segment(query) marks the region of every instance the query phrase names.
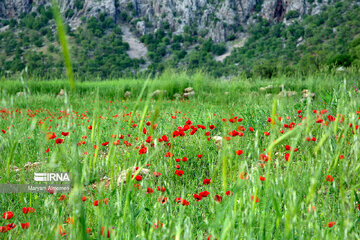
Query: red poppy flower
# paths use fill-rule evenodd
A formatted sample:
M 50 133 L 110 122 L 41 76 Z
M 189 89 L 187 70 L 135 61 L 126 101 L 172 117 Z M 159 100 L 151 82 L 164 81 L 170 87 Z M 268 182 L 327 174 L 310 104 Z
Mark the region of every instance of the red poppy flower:
M 155 172 L 153 173 L 155 177 L 157 177 L 161 176 L 161 173 L 157 172 Z
M 316 138 L 314 137 L 311 138 L 312 141 L 316 141 Z
M 199 157 L 197 158 L 200 158 L 200 160 L 203 156 L 203 154 L 201 154 L 197 156 Z
M 19 223 L 21 224 L 21 228 L 24 229 L 28 229 L 30 224 L 28 223 L 30 222 L 25 222 L 27 223 Z
M 245 179 L 246 180 L 250 177 L 247 176 L 247 172 L 243 173 L 242 171 L 240 174 L 240 179 L 243 180 Z
M 291 150 L 291 147 L 289 145 L 285 145 L 285 150 Z
M 106 146 L 110 143 L 108 142 L 104 142 L 103 144 L 102 142 L 102 146 Z
M 203 182 L 204 185 L 210 184 L 211 180 L 212 179 L 204 179 Z
M 198 201 L 202 200 L 202 196 L 197 194 L 194 194 L 193 196 L 196 200 L 197 201 Z
M 14 212 L 8 211 L 4 213 L 2 218 L 7 220 L 11 219 L 14 215 L 13 213 Z
M 175 170 L 175 175 L 182 176 L 184 173 L 184 171 L 180 170 Z
M 61 135 L 66 136 L 70 135 L 69 134 L 69 132 L 62 132 Z
M 53 131 L 52 135 L 51 133 L 47 133 L 46 137 L 48 140 L 53 139 L 57 137 Z
M 334 222 L 329 222 L 328 225 L 329 228 L 333 227 L 336 223 Z
M 227 196 L 230 196 L 234 194 L 230 191 L 228 191 L 224 194 Z
M 58 200 L 61 201 L 63 201 L 67 199 L 65 195 L 61 195 Z
M 256 203 L 260 202 L 259 201 L 259 198 L 257 196 L 256 198 Z M 251 196 L 251 201 L 255 200 L 254 199 L 254 196 Z
M 345 158 L 342 154 L 341 156 L 340 154 L 339 159 L 344 159 Z
M 83 202 L 87 201 L 89 199 L 85 196 L 83 196 L 82 199 Z
M 159 185 L 158 190 L 158 191 L 165 192 L 166 190 L 166 188 L 162 186 L 160 187 Z
M 48 153 L 50 149 L 48 147 L 46 150 L 46 153 Z
M 159 228 L 162 229 L 163 227 L 163 223 L 159 223 L 159 220 L 156 224 L 155 222 L 153 228 L 155 229 Z
M 140 181 L 142 180 L 142 176 L 141 175 L 137 175 L 135 178 L 135 180 Z
M 103 198 L 103 202 L 106 206 L 108 204 L 109 200 L 110 199 L 106 198 L 104 200 Z
M 290 155 L 289 153 L 286 153 L 285 156 L 286 161 L 289 161 Z
M 165 204 L 167 200 L 167 198 L 165 197 L 159 197 L 158 200 L 160 203 Z
M 217 202 L 221 202 L 222 201 L 222 197 L 218 195 L 215 195 L 214 200 Z
M 22 212 L 25 214 L 32 213 L 36 212 L 34 211 L 36 210 L 31 207 L 24 207 L 22 210 Z
M 209 125 L 209 127 L 212 131 L 215 127 L 214 125 Z
M 69 217 L 69 218 L 65 220 L 65 223 L 69 224 L 73 224 L 73 218 Z
M 182 198 L 181 204 L 184 206 L 188 206 L 189 204 L 189 202 L 187 200 L 183 199 Z
M 2 130 L 3 134 L 6 134 L 6 131 L 4 130 Z
M 59 139 L 56 139 L 55 143 L 57 144 L 61 144 L 64 143 L 63 139 L 57 138 Z
M 89 128 L 87 129 L 92 130 L 92 126 L 91 125 L 87 127 Z
M 185 157 L 183 157 L 182 160 L 184 162 L 186 162 L 188 159 Z
M 147 188 L 147 190 L 146 194 L 150 194 L 154 192 L 152 188 Z
M 132 127 L 135 128 L 137 127 L 137 124 L 133 124 Z
M 6 225 L 7 230 L 11 230 L 15 228 L 16 226 L 16 224 L 12 223 Z
M 254 131 L 254 128 L 253 127 L 249 127 L 249 131 L 252 132 Z
M 261 176 L 258 178 L 262 181 L 265 181 L 265 177 Z
M 208 191 L 202 191 L 204 192 L 200 192 L 199 195 L 202 197 L 206 197 L 210 194 L 209 193 Z
M 333 177 L 329 175 L 326 176 L 326 181 L 331 182 L 333 182 Z
M 99 200 L 95 200 L 93 203 L 94 206 L 98 206 L 99 204 Z
M 238 150 L 237 149 L 236 154 L 239 155 L 243 154 L 243 150 Z
M 91 229 L 89 228 L 87 228 L 86 231 L 87 233 L 91 233 Z
M 111 238 L 110 237 L 112 230 L 108 228 L 107 227 L 108 232 L 107 230 L 107 238 Z M 101 229 L 100 233 L 101 231 L 101 235 L 102 237 L 105 230 L 105 226 L 104 228 L 102 225 Z

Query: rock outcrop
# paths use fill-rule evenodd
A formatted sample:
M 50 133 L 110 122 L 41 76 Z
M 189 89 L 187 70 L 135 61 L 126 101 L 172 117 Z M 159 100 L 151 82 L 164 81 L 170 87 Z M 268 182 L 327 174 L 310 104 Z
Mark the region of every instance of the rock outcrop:
M 73 14 L 67 14 L 67 23 L 74 29 L 81 25 L 81 17 L 89 18 L 104 13 L 112 18 L 117 23 L 124 21 L 122 16 L 129 16 L 128 21 L 134 23 L 134 31 L 140 35 L 151 32 L 155 32 L 158 29 L 166 26 L 176 33 L 181 33 L 187 30 L 188 26 L 192 30 L 196 29 L 198 33 L 212 39 L 216 42 L 226 41 L 232 35 L 239 37 L 242 34 L 240 28 L 246 31 L 248 25 L 255 21 L 251 16 L 258 15 L 268 20 L 277 22 L 285 20 L 286 14 L 290 11 L 297 11 L 300 17 L 305 14 L 316 13 L 320 11 L 322 5 L 327 4 L 329 0 L 317 1 L 311 3 L 307 0 L 229 0 L 219 1 L 197 0 L 90 0 L 59 0 L 60 11 L 64 14 L 69 11 Z M 9 19 L 18 17 L 23 13 L 28 13 L 35 9 L 40 5 L 47 6 L 51 4 L 51 1 L 45 0 L 4 0 L 0 2 L 0 18 Z

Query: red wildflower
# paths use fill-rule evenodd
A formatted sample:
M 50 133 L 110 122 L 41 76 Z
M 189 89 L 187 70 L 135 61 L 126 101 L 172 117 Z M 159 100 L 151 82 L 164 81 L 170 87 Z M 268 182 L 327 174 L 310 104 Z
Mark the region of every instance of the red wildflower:
M 4 130 L 2 130 L 3 134 L 6 134 L 6 131 Z
M 285 150 L 291 150 L 291 147 L 289 145 L 285 145 Z
M 256 198 L 256 203 L 260 202 L 259 201 L 259 198 L 257 196 Z M 254 199 L 254 196 L 251 196 L 251 201 L 255 200 Z
M 180 170 L 175 170 L 175 175 L 182 176 L 184 173 L 184 171 Z
M 330 222 L 326 225 L 330 228 L 332 227 L 337 223 L 334 222 Z
M 99 204 L 99 200 L 95 200 L 93 203 L 94 206 L 98 206 Z
M 58 200 L 61 201 L 63 201 L 67 199 L 65 195 L 61 195 Z
M 165 204 L 167 200 L 167 198 L 165 197 L 159 197 L 158 200 L 160 203 Z
M 185 157 L 183 157 L 182 160 L 184 162 L 186 162 L 188 159 Z
M 59 139 L 56 139 L 55 143 L 57 144 L 61 144 L 64 143 L 63 139 L 57 138 Z
M 286 161 L 289 161 L 290 155 L 289 153 L 286 153 L 285 156 Z
M 193 196 L 196 200 L 197 201 L 198 201 L 202 200 L 202 196 L 197 194 L 194 194 Z
M 254 128 L 253 127 L 249 127 L 249 131 L 252 132 L 254 131 Z
M 135 180 L 140 181 L 142 180 L 142 176 L 141 175 L 137 175 L 135 178 Z
M 165 192 L 166 190 L 166 188 L 162 186 L 160 186 L 162 187 L 158 186 L 158 191 Z
M 221 202 L 222 201 L 222 197 L 218 195 L 215 195 L 214 200 L 217 202 Z
M 11 219 L 14 215 L 13 213 L 14 212 L 8 211 L 4 213 L 2 218 L 7 220 Z
M 157 172 L 155 172 L 153 173 L 155 177 L 157 177 L 161 176 L 161 173 Z
M 203 182 L 204 185 L 210 184 L 211 180 L 212 179 L 204 179 Z
M 208 191 L 202 191 L 204 192 L 200 192 L 199 195 L 202 197 L 206 197 L 210 194 L 209 193 Z
M 238 150 L 237 149 L 236 154 L 239 155 L 243 154 L 243 150 Z
M 197 158 L 200 158 L 200 160 L 203 156 L 203 154 L 201 154 L 197 156 L 199 157 Z
M 331 182 L 333 182 L 333 177 L 329 175 L 326 176 L 326 181 Z
M 103 144 L 102 142 L 102 146 L 106 146 L 110 143 L 108 142 L 104 142 Z
M 230 191 L 228 191 L 224 194 L 227 196 L 230 196 L 234 194 Z
M 245 179 L 246 180 L 250 177 L 247 176 L 247 172 L 243 173 L 242 171 L 240 174 L 240 179 L 243 180 Z
M 189 202 L 187 200 L 183 199 L 182 198 L 181 203 L 183 206 L 188 206 L 189 204 Z
M 30 222 L 25 222 L 27 223 L 19 223 L 21 224 L 21 228 L 24 229 L 28 229 L 30 224 L 28 223 Z
M 146 194 L 150 194 L 154 192 L 152 188 L 147 188 L 147 190 Z
M 22 210 L 22 212 L 25 214 L 32 213 L 36 212 L 34 211 L 36 210 L 31 207 L 24 207 Z
M 156 229 L 160 227 L 161 230 L 163 227 L 163 223 L 159 223 L 159 220 L 156 224 L 155 222 L 153 228 Z
M 265 181 L 265 177 L 261 176 L 258 178 L 262 181 Z
M 69 134 L 69 132 L 62 132 L 61 135 L 66 136 L 70 135 Z
M 47 133 L 46 137 L 48 140 L 53 139 L 57 137 L 53 131 L 52 135 L 51 133 Z
M 82 199 L 83 202 L 87 201 L 89 199 L 85 196 L 83 196 Z
M 214 125 L 210 125 L 209 127 L 212 131 L 215 127 Z

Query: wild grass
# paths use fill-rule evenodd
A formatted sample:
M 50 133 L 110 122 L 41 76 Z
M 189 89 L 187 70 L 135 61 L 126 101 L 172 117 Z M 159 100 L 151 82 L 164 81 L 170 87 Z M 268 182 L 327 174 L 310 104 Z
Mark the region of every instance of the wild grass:
M 107 237 L 107 230 L 101 237 L 101 227 L 110 228 L 112 239 L 206 239 L 211 234 L 213 239 L 295 239 L 322 239 L 359 238 L 359 186 L 358 131 L 354 127 L 359 124 L 357 112 L 360 105 L 358 96 L 352 89 L 350 75 L 316 76 L 304 80 L 280 78 L 269 81 L 256 80 L 249 82 L 238 79 L 227 81 L 208 79 L 205 74 L 190 76 L 186 74 L 174 75 L 168 73 L 158 78 L 145 81 L 130 79 L 121 79 L 114 81 L 77 83 L 74 91 L 60 98 L 55 97 L 61 88 L 68 89 L 69 83 L 65 81 L 26 81 L 31 95 L 16 97 L 16 92 L 23 91 L 25 85 L 18 81 L 3 81 L 1 88 L 1 114 L 0 129 L 5 130 L 6 134 L 0 133 L 1 167 L 2 176 L 0 183 L 32 183 L 33 172 L 71 172 L 73 190 L 64 201 L 59 201 L 60 194 L 0 194 L 1 212 L 11 211 L 15 214 L 12 220 L 0 219 L 0 227 L 14 222 L 18 227 L 0 235 L 5 239 L 98 239 Z M 277 86 L 283 83 L 288 89 L 300 91 L 305 88 L 313 91 L 317 94 L 314 102 L 300 102 L 301 95 L 284 98 L 276 98 L 276 89 L 271 97 L 257 91 L 259 87 L 271 84 Z M 133 166 L 149 169 L 151 174 L 138 183 L 135 179 L 128 179 L 127 183 L 117 187 L 116 179 L 120 172 Z M 171 134 L 180 126 L 184 126 L 187 120 L 191 120 L 194 126 L 203 124 L 207 130 L 198 129 L 194 135 L 190 135 L 191 129 L 185 132 L 185 136 L 172 138 Z M 223 146 L 219 151 L 214 141 L 207 139 L 212 136 L 230 137 L 228 133 L 234 130 L 239 131 L 238 126 L 245 126 L 244 136 L 231 137 L 229 141 L 223 138 Z M 188 100 L 171 100 L 171 94 L 190 86 L 196 91 L 195 98 Z M 158 142 L 156 148 L 145 142 L 150 133 L 154 140 L 167 135 L 171 146 Z M 153 99 L 148 96 L 154 89 L 167 89 L 168 95 L 161 99 Z M 329 125 L 315 123 L 317 117 L 313 109 L 329 111 L 322 117 Z M 64 139 L 64 144 L 54 144 L 55 139 L 46 140 L 46 132 L 55 132 L 58 138 Z M 41 166 L 29 171 L 23 170 L 25 162 L 43 162 Z M 208 190 L 210 195 L 198 202 L 193 198 L 193 194 Z M 105 176 L 110 178 L 110 188 L 101 187 L 100 179 Z M 30 206 L 37 210 L 28 216 L 22 213 L 22 208 Z M 190 202 L 188 207 L 175 202 L 178 196 Z M 180 177 L 174 174 L 178 163 L 185 174 Z M 139 148 L 143 143 L 148 149 L 147 154 L 139 155 Z M 242 118 L 242 122 L 231 123 L 223 120 L 235 117 Z M 123 96 L 125 89 L 132 92 L 132 99 L 125 100 Z M 292 122 L 297 123 L 293 130 L 286 129 L 283 125 Z M 24 230 L 19 227 L 22 222 L 30 222 L 30 228 Z M 298 148 L 297 152 L 284 150 L 285 145 Z M 265 162 L 258 157 L 265 153 L 271 159 Z M 189 161 L 176 163 L 175 158 L 187 157 Z M 118 145 L 112 145 L 121 134 L 125 136 Z M 205 178 L 211 178 L 211 185 L 202 185 Z M 159 196 L 168 198 L 165 204 L 158 202 Z M 222 202 L 213 201 L 216 194 L 222 196 Z M 158 126 L 155 130 L 146 125 L 148 121 Z M 159 185 L 167 188 L 164 193 L 157 191 Z M 60 234 L 59 225 L 67 233 L 63 238 Z M 64 223 L 70 217 L 74 219 L 73 225 Z M 334 178 L 332 182 L 325 181 L 328 174 Z M 306 137 L 315 137 L 316 141 L 305 141 Z M 99 186 L 94 190 L 89 186 L 96 182 Z M 145 194 L 148 187 L 155 191 L 151 194 Z M 133 146 L 126 147 L 123 140 L 129 141 Z M 335 116 L 335 121 L 328 121 L 328 115 Z M 164 224 L 162 229 L 154 226 L 159 222 Z M 152 172 L 161 172 L 161 177 L 155 177 Z M 101 201 L 106 198 L 110 198 L 107 206 Z M 69 136 L 63 137 L 60 132 L 70 132 Z M 239 149 L 243 150 L 242 156 L 234 153 Z M 96 200 L 101 202 L 96 208 L 92 203 Z M 90 199 L 84 202 L 80 199 L 85 195 Z M 259 203 L 251 200 L 252 196 L 259 198 Z M 285 153 L 290 153 L 289 161 L 285 160 Z M 164 157 L 167 152 L 175 154 L 171 157 Z M 226 196 L 225 191 L 231 191 L 234 195 Z M 329 222 L 335 222 L 334 227 L 328 228 Z M 249 179 L 239 177 L 246 172 Z M 275 120 L 274 124 L 268 121 L 268 116 Z M 148 134 L 143 134 L 142 128 L 147 128 Z M 140 184 L 142 189 L 137 189 L 133 184 Z M 82 139 L 87 143 L 76 146 Z M 13 170 L 14 166 L 20 168 L 19 173 Z M 209 125 L 216 125 L 214 130 L 209 129 Z M 266 181 L 259 181 L 260 176 L 265 177 Z M 270 132 L 270 136 L 265 136 L 263 132 Z M 256 131 L 250 132 L 249 127 L 253 127 Z M 209 130 L 211 136 L 203 135 Z M 86 233 L 87 228 L 91 229 L 91 234 Z M 108 146 L 101 146 L 105 142 L 109 142 Z

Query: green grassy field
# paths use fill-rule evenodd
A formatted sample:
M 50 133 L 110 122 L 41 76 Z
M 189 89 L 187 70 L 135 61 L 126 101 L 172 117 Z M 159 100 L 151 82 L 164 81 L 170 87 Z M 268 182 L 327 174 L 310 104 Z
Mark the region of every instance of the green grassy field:
M 360 100 L 353 88 L 358 73 L 320 74 L 303 79 L 281 77 L 270 80 L 248 80 L 239 78 L 227 81 L 211 78 L 201 73 L 192 76 L 167 72 L 156 79 L 118 79 L 111 81 L 77 82 L 74 90 L 70 90 L 68 81 L 6 80 L 1 81 L 0 110 L 0 158 L 1 183 L 33 183 L 34 172 L 70 172 L 73 187 L 71 193 L 36 193 L 0 194 L 0 239 L 154 239 L 359 239 L 360 227 L 359 141 L 358 134 Z M 172 96 L 188 87 L 194 88 L 195 97 L 184 100 L 175 100 Z M 278 98 L 281 83 L 287 91 L 297 91 L 297 96 Z M 300 101 L 304 88 L 316 94 L 314 101 Z M 140 167 L 123 178 L 126 183 L 117 184 L 118 177 L 125 169 Z M 168 92 L 157 98 L 152 98 L 151 93 L 158 89 Z M 23 208 L 33 207 L 34 213 L 23 214 Z M 258 89 L 272 84 L 274 88 L 265 92 Z M 64 96 L 56 97 L 61 88 L 67 90 Z M 124 91 L 131 91 L 131 98 L 124 99 Z

